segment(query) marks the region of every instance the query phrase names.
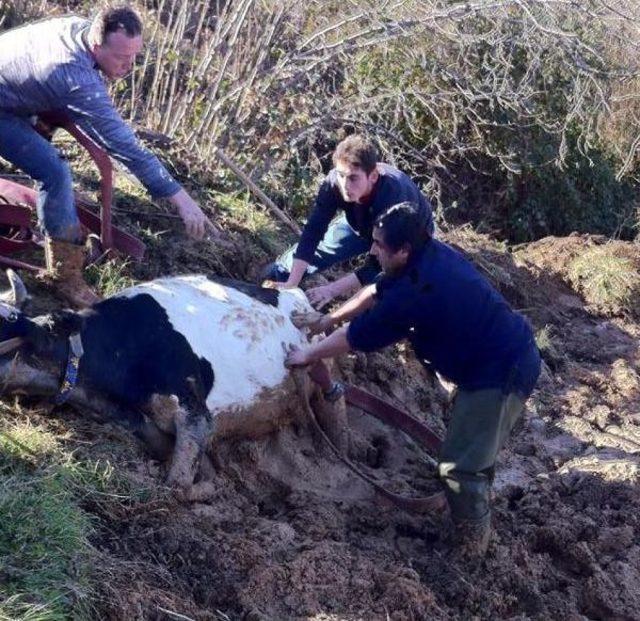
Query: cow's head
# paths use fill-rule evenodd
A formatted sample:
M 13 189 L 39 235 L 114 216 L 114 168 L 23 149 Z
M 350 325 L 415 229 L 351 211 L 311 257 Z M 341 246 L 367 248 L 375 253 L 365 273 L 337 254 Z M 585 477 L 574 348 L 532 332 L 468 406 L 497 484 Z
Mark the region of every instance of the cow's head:
M 28 320 L 21 309 L 28 296 L 26 288 L 20 278 L 14 271 L 9 269 L 7 273 L 11 289 L 0 293 L 0 356 L 10 353 L 24 343 L 28 332 Z
M 33 318 L 27 316 L 22 310 L 25 301 L 29 298 L 25 285 L 17 274 L 12 270 L 7 270 L 10 288 L 0 294 L 0 363 L 13 358 L 17 350 L 40 358 L 43 363 L 52 362 L 59 354 L 58 349 L 62 352 L 66 349 L 66 340 L 70 334 L 81 331 L 84 320 L 79 314 L 71 311 L 60 311 Z

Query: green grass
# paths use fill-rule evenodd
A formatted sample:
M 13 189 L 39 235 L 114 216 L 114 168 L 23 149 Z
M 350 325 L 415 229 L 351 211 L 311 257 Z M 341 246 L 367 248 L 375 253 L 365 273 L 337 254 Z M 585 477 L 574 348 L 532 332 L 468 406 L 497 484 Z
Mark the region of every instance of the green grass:
M 275 254 L 282 250 L 283 243 L 273 215 L 265 208 L 255 203 L 247 192 L 235 193 L 221 193 L 210 191 L 211 197 L 219 210 L 229 217 L 235 224 L 251 235 L 262 248 L 271 254 Z
M 83 594 L 88 578 L 86 556 L 89 550 L 88 537 L 91 530 L 90 519 L 80 507 L 70 480 L 73 476 L 72 463 L 57 438 L 45 429 L 26 422 L 15 422 L 0 429 L 0 619 L 49 620 L 65 619 Z
M 599 312 L 611 316 L 637 313 L 637 305 L 640 294 L 640 275 L 633 261 L 627 257 L 615 255 L 608 245 L 589 248 L 578 256 L 570 263 L 568 273 L 569 279 L 573 285 L 583 296 L 586 302 Z
M 20 421 L 7 423 L 11 409 L 3 405 L 0 409 L 0 620 L 43 621 L 92 618 L 92 586 L 99 577 L 94 569 L 93 554 L 89 539 L 93 532 L 96 518 L 84 509 L 89 505 L 116 503 L 124 504 L 144 499 L 146 490 L 132 488 L 129 480 L 116 476 L 109 462 L 79 462 L 66 445 L 66 435 L 58 436 L 22 417 Z
M 558 370 L 564 362 L 565 358 L 560 343 L 553 327 L 554 326 L 547 325 L 535 332 L 535 340 L 542 357 L 552 371 Z
M 107 297 L 135 284 L 135 280 L 128 274 L 128 262 L 114 259 L 110 259 L 98 265 L 93 264 L 87 267 L 86 272 L 87 282 L 96 288 L 102 297 Z
M 67 476 L 62 469 L 54 469 L 49 472 L 34 476 L 22 475 L 4 477 L 0 482 L 0 557 L 5 575 L 0 592 L 6 598 L 15 598 L 13 602 L 0 604 L 0 615 L 33 614 L 36 608 L 43 619 L 63 619 L 78 597 L 82 597 L 84 583 L 89 579 L 85 556 L 88 552 L 89 518 L 78 506 L 73 493 L 67 486 Z

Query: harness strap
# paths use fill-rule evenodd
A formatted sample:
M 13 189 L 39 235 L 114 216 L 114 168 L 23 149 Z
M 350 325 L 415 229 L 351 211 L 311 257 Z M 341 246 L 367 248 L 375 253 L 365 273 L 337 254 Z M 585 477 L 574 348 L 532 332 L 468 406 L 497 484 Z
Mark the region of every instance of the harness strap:
M 399 429 L 411 437 L 417 442 L 436 454 L 440 451 L 442 439 L 425 424 L 413 416 L 378 397 L 360 388 L 350 385 L 345 385 L 345 397 L 347 402 L 361 409 L 386 424 Z
M 292 375 L 298 391 L 302 398 L 304 409 L 313 427 L 326 443 L 339 460 L 357 476 L 373 487 L 379 495 L 383 497 L 399 508 L 412 512 L 423 513 L 440 512 L 446 505 L 446 499 L 443 492 L 438 492 L 426 497 L 408 497 L 390 491 L 359 468 L 338 449 L 327 435 L 319 423 L 311 407 L 305 388 L 305 379 L 306 371 L 293 370 Z M 370 395 L 373 399 L 383 403 L 384 402 Z M 346 387 L 347 395 L 352 387 Z M 382 419 L 389 423 L 388 419 L 381 418 Z M 404 431 L 406 430 L 400 427 Z
M 54 404 L 60 405 L 66 402 L 77 383 L 78 371 L 80 360 L 84 352 L 81 338 L 79 333 L 69 336 L 69 350 L 67 363 L 64 378 L 58 393 L 54 398 Z

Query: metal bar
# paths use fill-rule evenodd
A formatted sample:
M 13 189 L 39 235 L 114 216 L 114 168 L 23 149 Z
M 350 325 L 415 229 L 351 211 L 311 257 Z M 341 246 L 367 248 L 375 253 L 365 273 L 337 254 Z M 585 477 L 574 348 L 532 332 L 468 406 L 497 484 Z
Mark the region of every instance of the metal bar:
M 12 204 L 0 204 L 0 224 L 3 224 L 28 228 L 31 224 L 31 210 L 29 207 Z
M 61 126 L 80 143 L 85 148 L 96 165 L 100 173 L 101 179 L 100 185 L 101 189 L 100 228 L 100 235 L 102 246 L 106 250 L 113 246 L 113 238 L 111 218 L 111 208 L 113 193 L 113 167 L 109 155 L 90 138 L 85 134 L 73 123 L 67 122 Z
M 0 255 L 0 263 L 14 268 L 37 272 L 41 272 L 44 268 L 40 267 L 20 261 L 12 259 L 6 256 Z

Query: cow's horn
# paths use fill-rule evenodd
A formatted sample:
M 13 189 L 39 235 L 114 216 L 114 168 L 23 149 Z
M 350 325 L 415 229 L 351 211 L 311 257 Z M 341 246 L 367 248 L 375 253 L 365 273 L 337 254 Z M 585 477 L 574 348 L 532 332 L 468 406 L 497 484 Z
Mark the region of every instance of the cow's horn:
M 7 269 L 7 274 L 11 288 L 10 290 L 0 294 L 0 301 L 7 303 L 16 308 L 20 309 L 28 297 L 28 294 L 25 286 L 23 282 L 16 272 L 11 269 Z

